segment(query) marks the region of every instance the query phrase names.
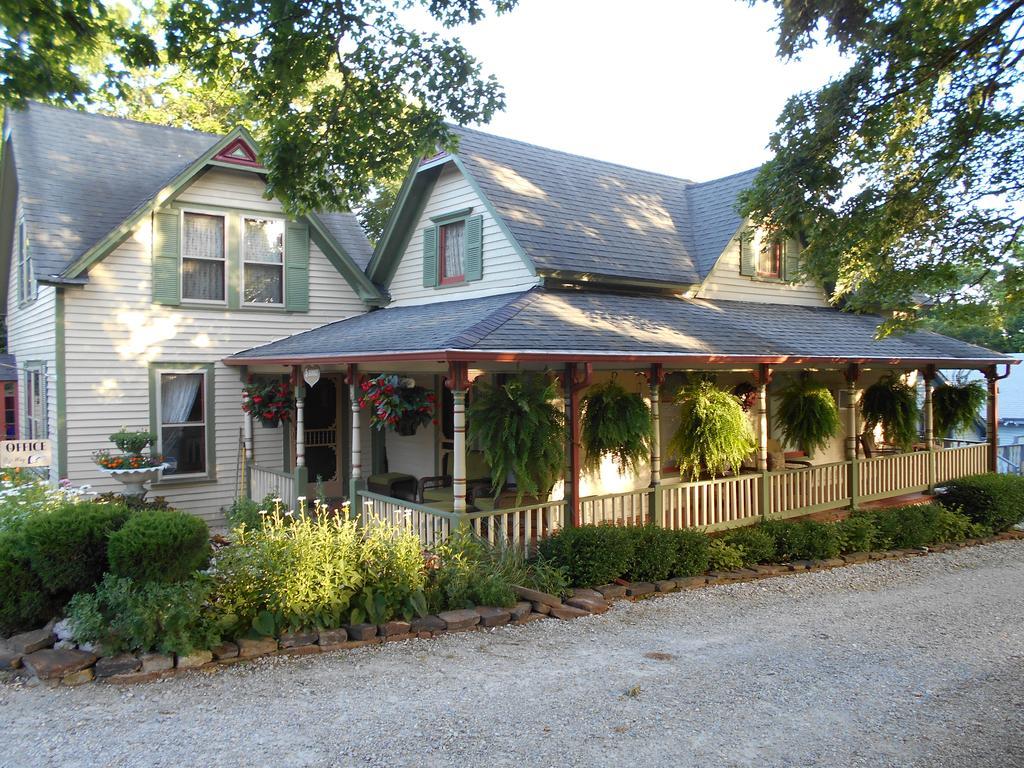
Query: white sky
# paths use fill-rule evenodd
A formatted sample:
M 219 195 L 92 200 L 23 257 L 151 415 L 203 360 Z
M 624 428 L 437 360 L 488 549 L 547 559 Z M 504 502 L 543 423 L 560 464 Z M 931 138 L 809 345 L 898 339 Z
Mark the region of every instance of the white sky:
M 767 3 L 751 7 L 739 0 L 550 0 L 522 0 L 514 12 L 455 30 L 465 45 L 505 87 L 508 105 L 483 129 L 501 135 L 640 168 L 698 180 L 715 178 L 756 166 L 768 158 L 766 143 L 788 95 L 817 87 L 845 69 L 839 56 L 832 50 L 816 49 L 801 61 L 784 64 L 775 57 L 774 11 Z

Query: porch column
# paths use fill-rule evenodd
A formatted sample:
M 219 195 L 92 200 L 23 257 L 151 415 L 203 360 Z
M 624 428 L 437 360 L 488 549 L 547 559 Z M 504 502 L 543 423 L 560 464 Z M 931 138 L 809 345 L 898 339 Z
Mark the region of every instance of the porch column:
M 997 375 L 995 366 L 991 366 L 984 371 L 986 377 L 988 390 L 986 420 L 986 437 L 988 457 L 988 467 L 990 472 L 998 472 L 998 380 L 1005 377 Z
M 921 371 L 924 384 L 924 435 L 928 453 L 927 472 L 927 483 L 930 491 L 934 490 L 936 474 L 935 442 L 933 401 L 934 381 L 936 374 L 936 368 L 930 365 Z
M 664 527 L 664 497 L 660 487 L 662 483 L 661 468 L 662 463 L 661 454 L 660 403 L 660 388 L 664 380 L 664 372 L 661 364 L 652 364 L 648 376 L 650 392 L 652 431 L 652 446 L 650 462 L 651 479 L 650 486 L 653 490 L 651 507 L 653 511 L 655 526 Z
M 308 474 L 305 464 L 304 423 L 304 408 L 305 390 L 299 367 L 295 366 L 292 372 L 292 379 L 296 405 L 295 412 L 295 428 L 296 432 L 295 443 L 294 495 L 292 502 L 292 508 L 299 512 L 298 497 L 304 497 L 306 486 L 308 482 Z
M 845 448 L 845 460 L 849 462 L 848 475 L 848 493 L 850 501 L 850 509 L 856 509 L 858 501 L 859 482 L 858 443 L 859 424 L 858 413 L 858 392 L 857 383 L 861 373 L 859 364 L 853 363 L 848 365 L 845 374 L 847 385 L 845 392 L 845 415 L 846 425 Z
M 589 362 L 584 364 L 582 374 L 576 363 L 569 363 L 567 369 L 569 396 L 568 423 L 570 441 L 569 452 L 570 456 L 569 473 L 565 483 L 567 490 L 572 489 L 568 495 L 571 524 L 576 527 L 582 524 L 580 499 L 581 495 L 581 459 L 582 447 L 580 413 L 582 393 L 591 384 L 592 366 Z
M 247 497 L 251 496 L 250 467 L 254 460 L 253 425 L 252 414 L 248 411 L 249 397 L 247 392 L 243 387 L 242 394 L 243 416 L 243 453 L 241 485 L 241 491 Z
M 465 513 L 467 508 L 466 447 L 466 430 L 465 403 L 468 386 L 468 362 L 450 362 L 449 367 L 448 385 L 451 389 L 453 400 L 453 463 L 452 480 L 454 504 L 454 511 L 458 514 Z
M 347 380 L 349 387 L 349 393 L 351 417 L 351 460 L 349 497 L 350 507 L 349 511 L 350 515 L 357 518 L 361 517 L 362 511 L 359 507 L 359 500 L 357 494 L 362 475 L 359 396 L 358 385 L 358 369 L 355 364 L 348 365 Z
M 760 511 L 762 519 L 767 520 L 771 513 L 771 480 L 768 470 L 768 436 L 769 432 L 768 409 L 768 389 L 772 376 L 772 370 L 768 364 L 759 364 L 756 374 L 757 386 L 757 444 L 756 469 L 761 475 Z

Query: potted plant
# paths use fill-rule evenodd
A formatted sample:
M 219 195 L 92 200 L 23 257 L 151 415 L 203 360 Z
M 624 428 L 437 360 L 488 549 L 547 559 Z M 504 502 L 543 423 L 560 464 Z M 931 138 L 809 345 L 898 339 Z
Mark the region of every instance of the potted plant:
M 905 451 L 910 450 L 917 436 L 919 416 L 916 390 L 895 374 L 889 374 L 865 389 L 861 398 L 861 411 L 864 419 L 866 432 L 873 432 L 880 424 L 887 442 Z
M 147 431 L 130 431 L 123 428 L 120 431 L 109 436 L 109 440 L 116 445 L 121 453 L 115 453 L 105 449 L 94 453 L 94 460 L 103 472 L 125 484 L 125 495 L 143 497 L 146 492 L 145 483 L 157 480 L 161 470 L 166 467 L 161 457 L 151 451 L 146 452 L 156 440 L 156 435 Z
M 798 447 L 809 457 L 816 451 L 825 448 L 833 437 L 839 433 L 841 424 L 838 407 L 832 394 L 826 386 L 803 373 L 778 392 L 779 400 L 774 419 L 775 424 L 789 443 Z
M 979 381 L 944 382 L 933 390 L 933 411 L 935 434 L 939 437 L 945 437 L 953 433 L 969 429 L 979 415 L 979 411 L 986 402 L 987 394 L 985 386 Z
M 517 494 L 516 503 L 520 503 L 525 494 L 545 499 L 562 473 L 565 461 L 565 422 L 563 412 L 553 402 L 558 393 L 557 383 L 545 375 L 527 374 L 508 379 L 504 384 L 493 385 L 483 380 L 474 383 L 472 401 L 468 410 L 468 438 L 474 444 L 480 446 L 493 477 L 492 492 L 497 496 L 507 478 L 515 476 Z
M 247 396 L 243 402 L 243 411 L 250 415 L 264 427 L 276 428 L 280 423 L 290 421 L 295 409 L 295 399 L 289 382 L 266 378 L 256 379 L 250 377 L 244 389 Z
M 698 479 L 703 472 L 713 477 L 723 474 L 728 470 L 737 471 L 740 465 L 753 451 L 756 445 L 751 425 L 741 406 L 739 398 L 719 388 L 709 379 L 700 379 L 681 387 L 675 398 L 680 407 L 679 426 L 667 445 L 669 453 L 679 460 L 680 475 Z
M 404 436 L 414 435 L 419 427 L 431 423 L 436 399 L 434 393 L 421 386 L 416 385 L 413 379 L 390 374 L 383 374 L 363 381 L 361 385 L 362 395 L 358 401 L 360 408 L 371 408 L 370 426 L 378 430 L 389 428 Z
M 583 468 L 591 472 L 598 471 L 603 456 L 610 454 L 618 465 L 620 475 L 628 471 L 638 472 L 642 464 L 650 459 L 653 441 L 653 427 L 650 407 L 640 394 L 628 392 L 614 380 L 593 386 L 581 400 L 581 441 L 585 452 Z

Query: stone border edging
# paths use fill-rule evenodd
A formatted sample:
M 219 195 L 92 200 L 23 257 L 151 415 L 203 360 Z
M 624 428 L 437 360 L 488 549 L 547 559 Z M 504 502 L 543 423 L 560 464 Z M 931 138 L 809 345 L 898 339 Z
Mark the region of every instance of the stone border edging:
M 872 561 L 919 556 L 1003 541 L 1024 539 L 1024 530 L 1012 530 L 997 535 L 922 548 L 852 553 L 827 560 L 803 560 L 724 571 L 710 571 L 705 575 L 657 581 L 602 585 L 594 589 L 574 588 L 566 601 L 542 592 L 515 586 L 519 602 L 512 608 L 480 607 L 442 612 L 408 621 L 394 620 L 381 625 L 363 624 L 316 632 L 292 633 L 276 638 L 241 638 L 184 656 L 151 653 L 100 656 L 92 650 L 60 647 L 52 625 L 8 638 L 0 649 L 0 668 L 26 677 L 30 672 L 37 684 L 75 686 L 95 681 L 117 684 L 129 684 L 158 680 L 197 670 L 210 670 L 259 658 L 306 655 L 359 648 L 412 639 L 423 639 L 508 625 L 521 625 L 550 617 L 564 620 L 605 613 L 613 600 L 637 600 L 668 593 L 792 574 L 825 570 Z

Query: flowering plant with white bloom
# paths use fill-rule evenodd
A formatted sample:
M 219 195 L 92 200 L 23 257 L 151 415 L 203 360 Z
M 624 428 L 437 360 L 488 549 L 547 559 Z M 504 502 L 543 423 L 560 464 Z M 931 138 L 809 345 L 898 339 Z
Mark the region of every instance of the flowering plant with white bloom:
M 54 485 L 43 477 L 28 470 L 16 468 L 0 471 L 0 531 L 7 530 L 32 514 L 51 511 L 59 506 L 84 500 L 94 495 L 88 485 L 75 487 L 66 479 Z

